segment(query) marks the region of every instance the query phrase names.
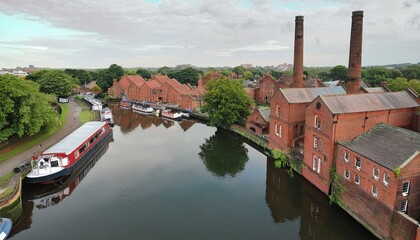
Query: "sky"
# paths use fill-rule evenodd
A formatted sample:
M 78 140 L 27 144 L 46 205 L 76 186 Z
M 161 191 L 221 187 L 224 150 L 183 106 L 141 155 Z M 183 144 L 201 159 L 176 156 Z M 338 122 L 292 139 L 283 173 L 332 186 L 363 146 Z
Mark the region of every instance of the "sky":
M 367 66 L 400 63 L 420 63 L 420 0 L 303 0 L 299 1 L 283 0 L 93 0 L 73 0 L 69 1 L 55 0 L 0 0 L 0 68 L 24 67 L 30 65 L 38 67 L 63 68 L 105 68 L 114 63 L 127 68 L 135 67 L 154 68 L 165 66 L 171 67 L 182 64 L 190 64 L 200 67 L 232 67 L 247 63 L 257 66 L 276 66 L 283 63 L 293 63 L 294 33 L 295 16 L 304 16 L 304 65 L 313 67 L 343 65 L 348 66 L 348 61 L 352 11 L 364 10 L 362 65 Z

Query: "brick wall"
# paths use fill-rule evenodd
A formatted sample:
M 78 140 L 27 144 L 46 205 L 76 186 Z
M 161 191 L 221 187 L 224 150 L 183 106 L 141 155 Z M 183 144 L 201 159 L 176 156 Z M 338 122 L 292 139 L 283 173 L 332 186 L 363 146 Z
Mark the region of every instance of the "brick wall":
M 420 240 L 420 229 L 419 222 L 418 222 L 406 215 L 400 212 L 394 212 L 391 222 L 391 228 L 390 239 L 397 240 L 404 240 L 411 239 Z
M 408 200 L 408 210 L 407 214 L 411 217 L 415 219 L 420 220 L 420 155 L 417 151 L 417 155 L 404 167 L 400 171 L 400 175 L 398 179 L 398 187 L 396 208 L 399 209 L 401 201 Z M 410 182 L 409 192 L 407 196 L 402 195 L 402 187 L 405 180 Z

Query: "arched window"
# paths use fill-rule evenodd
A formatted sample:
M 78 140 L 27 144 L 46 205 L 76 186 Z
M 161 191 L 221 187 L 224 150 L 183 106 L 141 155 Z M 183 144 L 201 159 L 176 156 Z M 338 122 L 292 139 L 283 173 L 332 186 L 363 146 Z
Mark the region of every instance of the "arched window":
M 345 162 L 347 162 L 348 164 L 350 157 L 349 156 L 349 152 L 347 151 L 345 151 L 344 154 L 344 158 Z
M 385 171 L 383 179 L 383 183 L 387 186 L 389 186 L 389 180 L 390 178 L 388 173 L 386 172 Z
M 321 118 L 319 116 L 315 116 L 314 125 L 315 128 L 319 130 L 322 130 L 321 125 Z
M 361 164 L 362 162 L 360 158 L 361 157 L 356 156 L 355 161 L 355 165 L 358 170 L 362 169 L 361 168 Z
M 374 183 L 372 186 L 372 191 L 371 191 L 373 196 L 377 197 L 378 193 L 378 190 L 376 185 Z
M 275 135 L 278 136 L 279 136 L 278 125 L 276 122 L 275 127 Z
M 380 179 L 379 178 L 380 173 L 378 168 L 375 166 L 373 169 L 373 176 L 375 179 L 376 180 Z
M 276 116 L 279 117 L 280 115 L 280 106 L 281 105 L 277 104 L 276 109 Z
M 344 176 L 347 180 L 350 179 L 350 170 L 346 168 L 344 172 Z
M 354 179 L 355 183 L 359 185 L 360 183 L 360 176 L 357 174 L 355 174 Z

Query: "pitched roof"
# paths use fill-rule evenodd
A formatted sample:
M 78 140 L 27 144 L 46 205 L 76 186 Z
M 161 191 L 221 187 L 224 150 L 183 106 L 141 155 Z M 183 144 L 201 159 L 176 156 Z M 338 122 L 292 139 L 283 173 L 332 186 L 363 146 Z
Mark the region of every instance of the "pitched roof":
M 310 102 L 318 96 L 321 95 L 341 94 L 345 94 L 346 92 L 343 87 L 339 86 L 334 86 L 336 87 L 331 87 L 309 88 L 284 88 L 286 89 L 281 88 L 280 90 L 286 98 L 289 103 L 306 103 Z
M 162 84 L 160 82 L 155 79 L 147 81 L 146 80 L 146 84 L 152 89 L 160 87 Z
M 122 90 L 126 90 L 130 84 L 130 79 L 129 81 L 128 75 L 127 77 L 126 75 L 122 77 L 117 83 Z
M 258 107 L 258 110 L 263 117 L 266 122 L 269 122 L 270 109 L 269 108 L 263 109 L 259 109 Z
M 126 76 L 128 79 L 138 87 L 141 87 L 145 82 L 145 81 L 141 76 L 137 75 L 133 76 Z
M 374 93 L 387 92 L 387 90 L 385 88 L 381 87 L 371 87 L 363 88 L 362 86 L 362 90 L 365 92 L 370 93 Z
M 337 95 L 321 96 L 321 98 L 333 114 L 342 113 L 351 113 L 372 111 L 389 110 L 393 109 L 410 108 L 418 107 L 420 106 L 405 90 L 400 92 L 372 93 L 359 94 Z
M 168 76 L 164 75 L 153 75 L 151 79 L 152 80 L 154 79 L 161 83 L 162 85 L 168 81 L 169 80 L 171 79 Z
M 392 170 L 404 164 L 416 151 L 420 151 L 420 133 L 405 129 L 396 127 L 381 123 L 376 126 L 367 132 L 348 142 L 341 142 L 340 144 L 361 155 L 379 164 Z

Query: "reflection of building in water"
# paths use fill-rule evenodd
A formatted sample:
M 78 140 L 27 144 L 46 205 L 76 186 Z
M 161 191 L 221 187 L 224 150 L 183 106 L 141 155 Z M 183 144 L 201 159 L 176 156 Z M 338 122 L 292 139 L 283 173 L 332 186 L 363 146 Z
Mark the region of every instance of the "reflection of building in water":
M 57 205 L 70 195 L 95 165 L 100 158 L 105 154 L 109 147 L 109 142 L 101 148 L 95 156 L 94 154 L 90 160 L 84 165 L 67 177 L 53 184 L 43 185 L 39 184 L 37 185 L 31 184 L 29 185 L 23 184 L 22 198 L 23 212 L 20 221 L 14 225 L 10 237 L 22 231 L 30 228 L 32 223 L 32 217 L 34 206 L 38 209 L 43 209 Z M 113 141 L 112 137 L 109 141 Z
M 191 120 L 184 120 L 179 124 L 185 133 L 185 131 L 186 131 L 195 124 L 195 121 Z
M 171 120 L 164 119 L 163 122 L 163 126 L 166 128 L 168 128 L 174 125 L 176 123 L 173 121 L 169 121 Z
M 297 174 L 290 176 L 284 168 L 275 168 L 273 159 L 267 159 L 266 200 L 267 204 L 271 211 L 273 221 L 277 223 L 284 222 L 297 222 L 294 224 L 300 224 L 299 233 L 300 239 L 307 240 L 338 239 L 348 235 L 348 239 L 372 239 L 374 236 L 336 205 L 330 205 L 329 200 L 325 195 L 307 181 Z

